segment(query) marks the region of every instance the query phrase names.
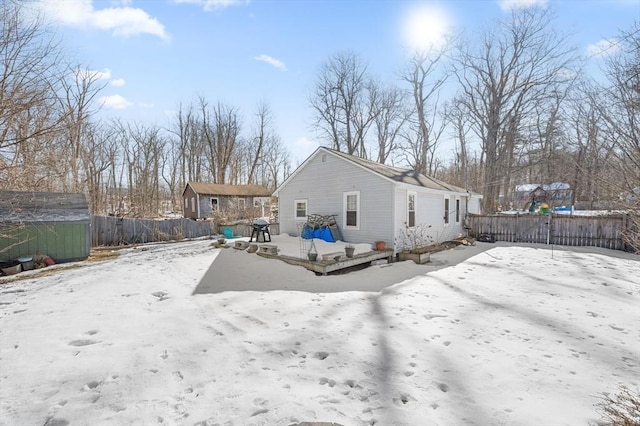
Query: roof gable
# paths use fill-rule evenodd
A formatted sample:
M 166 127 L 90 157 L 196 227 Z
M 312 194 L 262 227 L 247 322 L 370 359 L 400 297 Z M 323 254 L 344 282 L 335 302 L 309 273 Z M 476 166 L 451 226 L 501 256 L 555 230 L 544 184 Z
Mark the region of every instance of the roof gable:
M 188 182 L 188 186 L 192 188 L 194 192 L 200 195 L 236 196 L 253 197 L 271 197 L 271 192 L 266 187 L 259 185 L 240 185 L 220 184 L 196 182 Z

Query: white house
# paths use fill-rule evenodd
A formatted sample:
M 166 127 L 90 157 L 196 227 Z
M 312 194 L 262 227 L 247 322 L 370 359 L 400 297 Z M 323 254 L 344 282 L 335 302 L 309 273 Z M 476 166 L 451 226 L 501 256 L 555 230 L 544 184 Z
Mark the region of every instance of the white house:
M 280 232 L 297 236 L 300 228 L 310 214 L 336 215 L 338 225 L 345 241 L 356 243 L 372 243 L 382 240 L 397 251 L 401 249 L 402 237 L 408 229 L 427 228 L 431 239 L 440 242 L 449 240 L 464 232 L 463 226 L 466 213 L 479 213 L 481 195 L 418 173 L 414 171 L 388 166 L 326 148 L 320 147 L 277 188 L 274 195 L 278 197 Z

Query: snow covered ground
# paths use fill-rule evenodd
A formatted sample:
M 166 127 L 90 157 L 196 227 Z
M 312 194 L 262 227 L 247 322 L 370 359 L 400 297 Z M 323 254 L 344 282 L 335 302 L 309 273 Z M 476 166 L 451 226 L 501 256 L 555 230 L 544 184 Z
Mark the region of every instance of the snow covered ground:
M 305 421 L 337 422 L 343 425 L 576 425 L 595 424 L 599 417 L 595 407 L 601 392 L 616 392 L 620 384 L 640 387 L 640 263 L 637 258 L 606 250 L 595 253 L 497 245 L 457 265 L 419 275 L 379 291 L 306 292 L 300 291 L 229 291 L 213 294 L 192 294 L 207 271 L 220 251 L 211 247 L 208 240 L 125 249 L 118 258 L 102 262 L 81 262 L 77 268 L 58 271 L 46 276 L 0 284 L 0 425 L 285 425 Z M 372 268 L 344 275 L 355 282 L 371 275 Z M 283 280 L 310 272 L 290 264 Z M 239 253 L 247 263 L 257 260 L 256 254 Z

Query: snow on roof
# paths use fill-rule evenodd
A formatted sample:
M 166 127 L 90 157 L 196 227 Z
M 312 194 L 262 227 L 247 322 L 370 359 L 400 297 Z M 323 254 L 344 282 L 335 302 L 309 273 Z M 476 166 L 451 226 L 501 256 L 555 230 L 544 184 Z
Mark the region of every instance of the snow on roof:
M 90 222 L 91 217 L 85 195 L 81 193 L 24 192 L 20 191 L 1 191 L 0 196 L 0 216 L 3 222 Z
M 537 184 L 533 183 L 516 185 L 515 188 L 515 192 L 531 192 L 537 189 L 537 188 L 541 188 L 546 191 L 565 190 L 569 190 L 571 186 L 567 183 L 561 182 L 556 182 L 548 184 Z
M 188 182 L 188 185 L 192 187 L 195 192 L 201 195 L 237 196 L 264 197 L 270 197 L 271 193 L 267 188 L 261 185 L 240 185 L 220 184 L 196 182 Z

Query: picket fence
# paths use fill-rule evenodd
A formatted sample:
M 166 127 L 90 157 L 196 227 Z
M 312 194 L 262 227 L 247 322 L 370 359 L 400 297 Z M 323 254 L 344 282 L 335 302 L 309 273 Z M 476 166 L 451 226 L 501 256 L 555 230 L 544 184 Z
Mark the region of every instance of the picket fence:
M 209 237 L 215 233 L 213 223 L 206 221 L 196 221 L 182 218 L 159 220 L 125 218 L 106 216 L 92 216 L 91 225 L 91 247 L 126 245 L 153 242 L 179 240 L 187 238 Z
M 629 214 L 606 216 L 575 216 L 551 214 L 547 215 L 510 215 L 504 214 L 491 216 L 469 215 L 467 227 L 472 235 L 490 234 L 497 241 L 551 244 L 569 246 L 592 246 L 620 250 L 630 250 L 622 236 L 629 232 L 639 232 L 634 228 L 634 221 L 630 220 Z

